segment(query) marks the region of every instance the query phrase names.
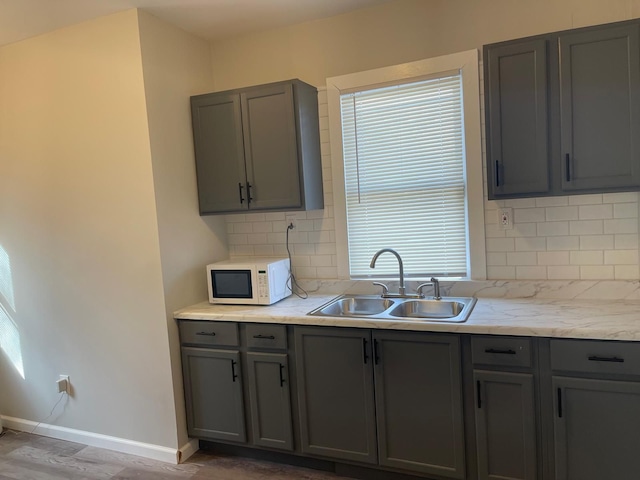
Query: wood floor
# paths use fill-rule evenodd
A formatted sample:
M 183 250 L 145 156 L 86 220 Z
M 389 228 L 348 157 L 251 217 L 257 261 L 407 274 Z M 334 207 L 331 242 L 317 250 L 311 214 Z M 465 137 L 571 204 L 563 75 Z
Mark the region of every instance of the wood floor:
M 173 465 L 89 446 L 20 432 L 5 431 L 0 438 L 0 480 L 61 480 L 106 479 L 168 480 L 179 479 L 202 480 L 261 480 L 270 479 L 293 480 L 336 480 L 348 478 L 329 473 L 251 459 L 198 452 L 183 464 Z

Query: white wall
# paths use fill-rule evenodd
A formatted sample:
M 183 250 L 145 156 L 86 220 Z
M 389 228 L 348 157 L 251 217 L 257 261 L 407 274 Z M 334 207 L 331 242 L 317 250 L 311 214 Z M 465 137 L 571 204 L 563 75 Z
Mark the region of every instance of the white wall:
M 339 16 L 213 43 L 214 88 L 219 90 L 297 77 L 322 88 L 325 84 L 325 78 L 477 48 L 488 43 L 577 27 L 640 17 L 640 0 L 538 0 L 534 2 L 503 0 L 399 0 L 387 4 Z M 638 255 L 638 193 L 488 202 L 485 197 L 488 278 L 495 279 L 636 279 L 640 277 Z M 294 269 L 300 278 L 336 278 L 335 240 L 329 142 L 326 108 L 322 99 L 320 108 L 325 212 L 302 212 L 300 226 L 291 237 Z M 283 254 L 284 214 L 227 215 L 230 253 L 236 255 Z M 497 207 L 514 207 L 514 229 L 506 231 L 497 229 Z
M 190 96 L 208 91 L 212 76 L 209 44 L 166 23 L 147 13 L 139 11 L 139 20 L 145 88 L 159 233 L 167 328 L 169 333 L 179 445 L 185 445 L 187 438 L 178 331 L 172 312 L 187 305 L 206 300 L 207 290 L 204 266 L 212 261 L 228 258 L 225 226 L 223 217 L 199 217 L 189 101 Z
M 58 398 L 55 382 L 60 374 L 69 374 L 74 394 L 46 423 L 168 447 L 177 447 L 177 437 L 161 257 L 137 13 L 133 10 L 73 26 L 0 48 L 0 242 L 4 254 L 0 254 L 0 302 L 6 314 L 0 314 L 0 412 L 5 415 L 35 421 L 44 420 Z M 13 365 L 22 363 L 24 378 Z

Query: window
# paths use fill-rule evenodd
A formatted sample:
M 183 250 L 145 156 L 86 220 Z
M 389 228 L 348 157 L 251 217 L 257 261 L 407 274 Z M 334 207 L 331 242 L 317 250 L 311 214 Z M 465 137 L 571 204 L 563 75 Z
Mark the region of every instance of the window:
M 462 277 L 485 278 L 484 224 L 479 126 L 478 71 L 477 52 L 473 51 L 424 61 L 327 79 L 336 205 L 336 227 L 340 276 L 355 278 L 397 276 L 397 261 L 391 256 L 380 257 L 375 270 L 370 269 L 369 263 L 374 253 L 381 248 L 394 248 L 403 257 L 406 277 Z

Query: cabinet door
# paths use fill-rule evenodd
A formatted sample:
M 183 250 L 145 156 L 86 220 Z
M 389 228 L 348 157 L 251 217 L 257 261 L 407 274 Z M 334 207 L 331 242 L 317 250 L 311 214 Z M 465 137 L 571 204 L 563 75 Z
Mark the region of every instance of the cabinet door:
M 486 72 L 487 120 L 487 162 L 489 197 L 491 199 L 530 193 L 544 193 L 549 191 L 549 162 L 547 132 L 547 69 L 546 40 L 537 40 L 503 46 L 488 47 L 485 51 Z
M 592 189 L 632 187 L 640 187 L 640 44 L 640 25 L 608 27 L 559 36 L 561 108 L 561 152 L 563 165 L 562 186 L 563 191 L 588 191 Z
M 287 354 L 247 353 L 251 417 L 252 421 L 253 443 L 257 445 L 293 451 L 292 423 L 288 364 Z
M 247 179 L 250 197 L 249 208 L 253 210 L 297 208 L 301 205 L 300 179 L 293 93 L 292 84 L 279 84 L 253 88 L 241 94 L 243 124 Z
M 239 352 L 231 350 L 218 350 L 182 347 L 182 359 L 187 417 L 188 435 L 199 438 L 226 440 L 241 442 L 246 442 L 244 411 Z
M 459 342 L 457 337 L 414 333 L 374 332 L 375 391 L 378 433 L 379 461 L 381 465 L 433 474 L 453 478 L 464 478 L 465 472 L 463 418 Z
M 525 374 L 482 371 L 475 370 L 474 375 L 476 390 L 476 430 L 479 476 L 479 480 L 533 480 L 537 479 L 536 466 L 536 441 L 533 375 Z
M 370 356 L 370 335 L 368 331 L 339 328 L 324 328 L 296 327 L 295 333 L 296 363 L 300 412 L 302 450 L 304 453 L 368 463 L 376 463 L 376 444 L 372 362 Z
M 640 444 L 640 383 L 557 377 L 553 377 L 555 408 L 554 434 L 555 442 L 556 480 L 637 480 L 640 469 L 640 456 L 637 449 Z
M 247 209 L 246 179 L 240 103 L 240 96 L 236 94 L 212 94 L 192 97 L 191 104 L 200 213 L 204 214 L 235 211 Z

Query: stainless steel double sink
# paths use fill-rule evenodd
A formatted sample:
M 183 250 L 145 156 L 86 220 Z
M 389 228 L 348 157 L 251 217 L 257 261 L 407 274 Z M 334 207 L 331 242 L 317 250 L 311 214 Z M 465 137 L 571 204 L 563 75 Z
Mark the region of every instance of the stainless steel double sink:
M 468 297 L 443 297 L 438 300 L 431 298 L 385 298 L 374 295 L 341 295 L 322 306 L 308 313 L 308 315 L 370 319 L 379 319 L 403 321 L 446 322 L 461 323 L 466 321 L 476 302 L 476 298 Z

